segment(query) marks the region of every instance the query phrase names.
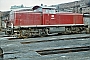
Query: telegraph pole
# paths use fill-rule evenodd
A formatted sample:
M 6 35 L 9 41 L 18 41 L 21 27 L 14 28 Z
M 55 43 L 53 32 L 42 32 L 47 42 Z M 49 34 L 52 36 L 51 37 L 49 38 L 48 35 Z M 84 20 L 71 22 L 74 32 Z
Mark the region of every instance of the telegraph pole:
M 0 48 L 0 58 L 3 58 L 3 51 L 1 47 Z

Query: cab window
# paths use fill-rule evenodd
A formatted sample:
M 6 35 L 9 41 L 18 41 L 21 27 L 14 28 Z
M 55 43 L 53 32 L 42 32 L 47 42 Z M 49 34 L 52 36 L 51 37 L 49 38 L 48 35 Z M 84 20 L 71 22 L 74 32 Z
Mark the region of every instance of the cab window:
M 47 9 L 43 9 L 43 13 L 55 14 L 55 12 L 56 14 L 55 9 L 49 9 L 51 8 Z

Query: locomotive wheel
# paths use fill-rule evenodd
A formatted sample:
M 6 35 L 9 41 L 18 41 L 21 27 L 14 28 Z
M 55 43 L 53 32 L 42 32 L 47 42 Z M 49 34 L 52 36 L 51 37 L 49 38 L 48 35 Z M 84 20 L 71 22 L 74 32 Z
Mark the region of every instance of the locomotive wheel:
M 39 31 L 39 36 L 43 37 L 47 35 L 44 29 L 40 30 Z

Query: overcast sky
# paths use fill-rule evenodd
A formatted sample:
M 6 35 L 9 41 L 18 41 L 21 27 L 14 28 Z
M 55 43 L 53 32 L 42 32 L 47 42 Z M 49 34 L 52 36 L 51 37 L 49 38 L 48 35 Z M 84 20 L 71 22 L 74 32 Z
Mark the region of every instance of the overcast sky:
M 50 6 L 48 5 L 52 5 L 64 3 L 76 1 L 80 1 L 78 0 L 0 0 L 0 11 L 4 11 L 2 10 L 6 11 L 4 10 L 10 10 L 10 7 L 14 5 L 19 5 L 23 4 L 23 5 L 28 7 L 42 4 Z

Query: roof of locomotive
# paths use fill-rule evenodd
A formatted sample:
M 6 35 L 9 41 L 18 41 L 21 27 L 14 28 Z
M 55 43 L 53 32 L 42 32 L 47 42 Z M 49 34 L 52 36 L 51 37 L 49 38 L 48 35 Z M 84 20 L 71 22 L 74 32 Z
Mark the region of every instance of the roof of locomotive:
M 58 14 L 69 15 L 84 15 L 79 13 L 68 12 L 55 12 Z
M 57 9 L 54 7 L 44 7 L 46 6 L 42 7 L 44 9 Z
M 56 7 L 52 7 L 44 6 L 35 6 L 31 9 L 35 10 L 39 8 L 46 9 L 56 9 Z
M 43 6 L 34 6 L 31 11 L 29 11 L 17 10 L 12 12 L 19 13 L 25 13 L 28 12 L 26 13 L 31 12 L 33 13 L 33 10 L 40 8 L 45 9 L 57 9 L 55 7 L 51 7 Z M 56 14 L 69 15 L 84 15 L 79 13 L 66 12 L 56 12 Z

